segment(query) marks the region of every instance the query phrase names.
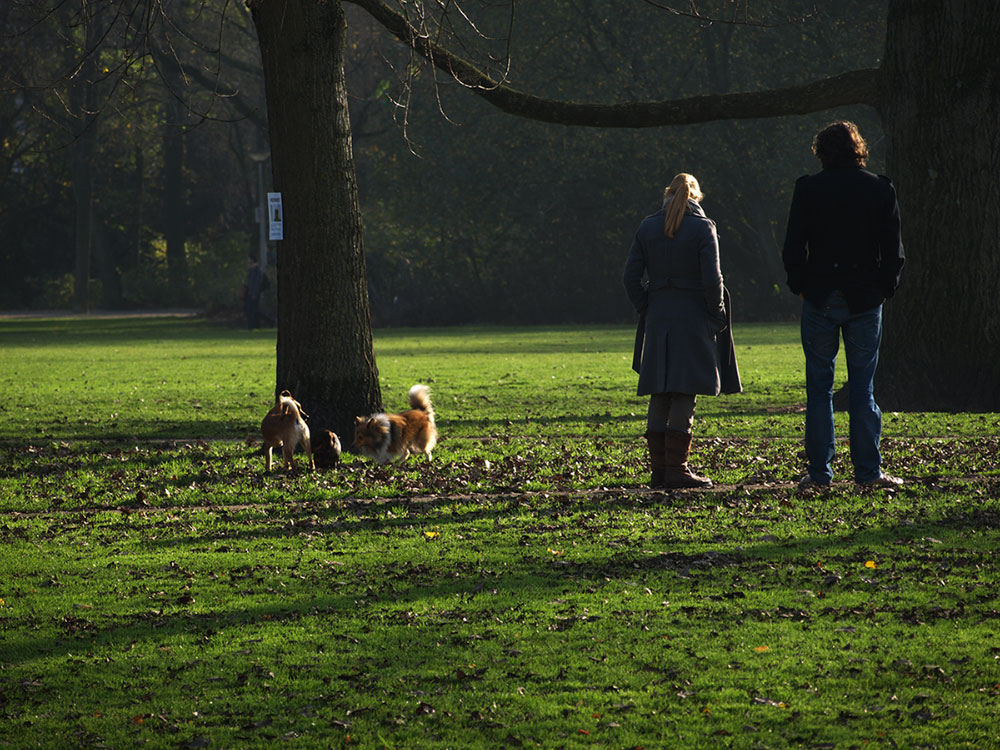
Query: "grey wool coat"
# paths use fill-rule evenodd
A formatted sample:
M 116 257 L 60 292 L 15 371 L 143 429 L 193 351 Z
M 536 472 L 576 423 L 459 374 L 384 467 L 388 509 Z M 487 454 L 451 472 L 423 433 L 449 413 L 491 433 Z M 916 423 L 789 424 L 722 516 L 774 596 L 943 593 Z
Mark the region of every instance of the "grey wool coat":
M 715 226 L 696 202 L 689 201 L 682 223 L 672 239 L 664 234 L 665 208 L 643 220 L 636 233 L 626 261 L 623 282 L 630 300 L 641 316 L 636 344 L 637 350 L 638 396 L 667 392 L 710 395 L 742 392 L 731 332 L 731 310 L 727 310 L 725 290 L 719 260 L 719 247 Z

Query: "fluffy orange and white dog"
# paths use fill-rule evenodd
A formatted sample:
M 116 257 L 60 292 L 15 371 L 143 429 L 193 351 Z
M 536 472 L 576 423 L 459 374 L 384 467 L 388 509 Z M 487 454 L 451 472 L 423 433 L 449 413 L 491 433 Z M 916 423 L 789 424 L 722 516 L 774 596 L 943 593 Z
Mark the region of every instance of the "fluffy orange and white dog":
M 355 421 L 354 448 L 381 464 L 400 458 L 404 459 L 412 453 L 422 453 L 431 461 L 438 435 L 428 387 L 417 383 L 409 390 L 408 399 L 411 409 L 400 413 L 381 413 L 357 417 Z
M 272 449 L 281 447 L 285 469 L 295 471 L 293 458 L 294 450 L 300 442 L 307 454 L 309 466 L 312 470 L 316 469 L 311 447 L 309 428 L 304 420 L 307 416 L 299 403 L 292 396 L 289 391 L 285 390 L 278 395 L 275 405 L 264 418 L 261 424 L 261 430 L 266 450 L 266 469 L 269 473 L 272 468 Z

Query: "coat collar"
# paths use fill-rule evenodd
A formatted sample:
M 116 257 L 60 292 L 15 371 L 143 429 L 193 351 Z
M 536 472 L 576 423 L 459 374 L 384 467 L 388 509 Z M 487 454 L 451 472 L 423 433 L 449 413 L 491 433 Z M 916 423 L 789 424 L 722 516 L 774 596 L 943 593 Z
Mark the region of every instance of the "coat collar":
M 700 204 L 692 200 L 688 200 L 685 212 L 686 214 L 690 213 L 700 217 L 706 218 L 706 214 Z M 673 200 L 673 198 L 668 198 L 658 213 L 665 213 L 666 208 Z

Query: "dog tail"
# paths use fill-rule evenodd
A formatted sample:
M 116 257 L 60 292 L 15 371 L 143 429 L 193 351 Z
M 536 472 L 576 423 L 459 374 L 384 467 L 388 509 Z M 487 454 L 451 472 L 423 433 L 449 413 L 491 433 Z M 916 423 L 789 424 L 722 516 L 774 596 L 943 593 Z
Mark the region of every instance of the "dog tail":
M 429 388 L 425 385 L 419 384 L 415 384 L 409 391 L 408 398 L 411 408 L 424 411 L 432 422 L 434 421 L 434 413 L 430 398 Z
M 308 416 L 299 406 L 288 390 L 283 390 L 277 399 L 277 403 L 280 408 L 280 415 L 291 415 L 297 418 L 305 418 Z

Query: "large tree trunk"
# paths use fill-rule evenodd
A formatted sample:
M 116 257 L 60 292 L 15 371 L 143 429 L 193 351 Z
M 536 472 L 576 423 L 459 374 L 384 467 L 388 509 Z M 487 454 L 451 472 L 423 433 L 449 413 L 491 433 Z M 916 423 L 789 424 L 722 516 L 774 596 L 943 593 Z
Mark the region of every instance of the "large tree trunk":
M 71 174 L 75 213 L 74 240 L 74 287 L 72 306 L 75 312 L 89 312 L 91 307 L 90 290 L 93 209 L 94 157 L 97 140 L 98 121 L 97 102 L 97 67 L 95 55 L 89 55 L 80 66 L 79 74 L 70 84 L 69 100 L 71 114 L 75 119 Z M 82 43 L 85 49 L 92 49 L 96 45 L 101 31 L 96 14 L 86 13 L 84 35 Z M 66 51 L 72 65 L 77 50 L 68 47 Z
M 145 176 L 145 158 L 142 145 L 137 145 L 135 149 L 135 165 L 133 185 L 133 194 L 134 206 L 131 216 L 132 225 L 130 234 L 128 251 L 123 271 L 131 271 L 139 267 L 143 249 L 144 218 L 146 185 Z
M 166 256 L 170 303 L 174 305 L 186 304 L 188 300 L 188 277 L 186 251 L 185 212 L 185 195 L 183 175 L 184 153 L 184 126 L 185 110 L 180 98 L 183 83 L 179 75 L 169 76 L 166 107 L 166 120 L 163 127 L 164 231 L 166 243 Z
M 339 0 L 282 3 L 260 0 L 251 4 L 261 50 L 265 78 L 274 183 L 283 198 L 284 239 L 277 247 L 278 285 L 277 392 L 288 388 L 310 415 L 311 429 L 332 428 L 348 445 L 352 438 L 354 416 L 382 408 L 372 342 L 364 253 L 343 66 L 347 23 Z
M 92 238 L 93 149 L 96 126 L 91 117 L 84 115 L 85 129 L 77 136 L 73 146 L 72 169 L 73 193 L 75 208 L 74 246 L 74 290 L 72 304 L 74 312 L 90 312 L 90 281 Z
M 885 334 L 876 393 L 883 408 L 919 411 L 963 410 L 1000 411 L 1000 317 L 996 314 L 1000 288 L 1000 61 L 996 47 L 1000 34 L 1000 10 L 993 0 L 970 2 L 966 0 L 894 0 L 889 7 L 886 56 L 882 71 L 879 109 L 887 136 L 889 173 L 898 188 L 907 258 L 900 290 L 885 306 Z

